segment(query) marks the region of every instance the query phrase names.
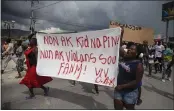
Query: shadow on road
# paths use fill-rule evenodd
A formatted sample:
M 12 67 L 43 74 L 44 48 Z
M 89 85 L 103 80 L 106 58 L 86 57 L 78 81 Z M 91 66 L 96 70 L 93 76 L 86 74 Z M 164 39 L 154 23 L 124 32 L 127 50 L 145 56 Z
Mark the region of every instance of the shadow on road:
M 114 98 L 114 91 L 106 87 L 104 91 L 109 97 L 110 95 L 110 98 Z
M 11 102 L 5 102 L 7 103 L 3 103 L 1 106 L 1 110 L 11 110 Z
M 156 88 L 152 85 L 151 86 L 151 87 L 145 85 L 143 86 L 146 90 L 151 91 L 153 91 L 161 95 L 170 99 L 174 100 L 174 95 L 167 92 L 165 92 Z
M 82 87 L 83 91 L 87 93 L 93 93 L 92 90 L 92 89 L 96 89 L 95 88 L 93 84 L 83 83 L 85 82 L 79 82 L 79 83 Z
M 158 80 L 160 80 L 161 82 L 162 79 L 163 78 L 152 75 L 149 77 L 149 76 L 145 74 L 146 77 L 151 78 Z
M 50 88 L 49 97 L 51 97 L 59 99 L 73 103 L 81 106 L 87 109 L 107 109 L 107 107 L 103 104 L 93 99 L 92 97 L 83 95 L 68 91 L 54 88 Z M 26 91 L 22 93 L 28 94 L 28 91 Z M 42 94 L 37 94 L 40 95 L 44 95 Z

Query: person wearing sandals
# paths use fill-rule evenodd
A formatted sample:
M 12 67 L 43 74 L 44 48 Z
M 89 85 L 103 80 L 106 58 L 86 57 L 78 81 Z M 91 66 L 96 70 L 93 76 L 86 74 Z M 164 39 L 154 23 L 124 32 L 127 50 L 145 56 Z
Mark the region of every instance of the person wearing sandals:
M 36 71 L 37 59 L 37 55 L 38 51 L 37 46 L 37 42 L 36 38 L 32 38 L 30 39 L 29 37 L 30 43 L 30 48 L 24 52 L 24 53 L 26 57 L 26 61 L 27 69 L 25 77 L 21 80 L 20 84 L 22 84 L 26 85 L 29 89 L 30 95 L 25 99 L 31 99 L 36 96 L 35 95 L 33 91 L 33 88 L 42 88 L 44 91 L 44 95 L 47 96 L 48 94 L 49 88 L 47 88 L 44 86 L 43 85 L 53 80 L 52 79 L 51 77 L 41 76 L 37 75 Z
M 16 66 L 18 74 L 19 75 L 14 78 L 22 78 L 21 73 L 24 69 L 24 58 L 22 44 L 22 40 L 18 40 L 20 41 L 17 41 L 17 47 L 16 51 L 17 61 Z

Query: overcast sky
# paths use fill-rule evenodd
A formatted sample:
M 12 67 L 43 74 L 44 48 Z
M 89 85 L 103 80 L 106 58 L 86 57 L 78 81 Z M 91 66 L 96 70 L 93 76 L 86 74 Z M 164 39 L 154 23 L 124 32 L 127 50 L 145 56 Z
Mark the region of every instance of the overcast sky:
M 152 28 L 154 29 L 156 34 L 165 34 L 166 30 L 166 23 L 161 21 L 162 9 L 162 4 L 167 2 L 165 1 L 63 1 L 56 4 L 35 11 L 33 15 L 37 18 L 36 30 L 40 30 L 52 27 L 57 27 L 66 30 L 74 30 L 78 31 L 85 30 L 93 30 L 104 29 L 109 27 L 109 21 L 114 20 L 118 21 L 124 24 L 128 24 Z M 7 20 L 12 20 L 16 21 L 15 28 L 25 30 L 29 30 L 30 21 L 30 17 L 31 3 L 28 1 L 8 1 L 2 0 L 1 3 L 2 4 L 1 15 L 2 21 Z M 43 6 L 57 2 L 58 1 L 40 1 L 39 4 L 35 2 L 34 8 L 43 7 Z M 174 36 L 174 21 L 169 21 L 169 36 Z

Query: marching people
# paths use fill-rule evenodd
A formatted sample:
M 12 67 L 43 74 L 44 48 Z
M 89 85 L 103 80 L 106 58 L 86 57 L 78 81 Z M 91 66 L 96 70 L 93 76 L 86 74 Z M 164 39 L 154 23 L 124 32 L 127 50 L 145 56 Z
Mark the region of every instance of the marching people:
M 24 69 L 24 58 L 22 44 L 22 40 L 18 40 L 20 41 L 17 41 L 17 47 L 16 51 L 17 61 L 16 66 L 18 74 L 19 75 L 14 78 L 21 78 L 21 76 L 22 78 L 21 73 Z
M 2 56 L 5 56 L 5 58 L 3 62 L 2 61 L 2 65 L 1 74 L 3 74 L 5 69 L 6 69 L 7 66 L 11 59 L 12 60 L 15 62 L 16 65 L 16 60 L 14 56 L 14 45 L 15 44 L 11 43 L 11 39 L 9 37 L 6 41 L 7 45 L 8 43 L 8 47 L 2 54 Z
M 168 64 L 172 61 L 173 52 L 171 48 L 169 47 L 167 46 L 169 45 L 165 45 L 165 49 L 163 53 L 164 57 L 163 55 L 164 59 L 162 60 L 164 60 L 163 64 L 163 68 L 162 81 L 165 82 L 165 75 L 167 75 L 167 79 L 170 81 L 171 81 L 171 77 L 170 79 L 171 75 L 171 71 L 172 73 L 171 68 L 169 68 L 167 69 Z
M 37 42 L 36 38 L 32 38 L 30 39 L 34 34 L 33 33 L 31 37 L 31 34 L 29 37 L 30 41 L 30 48 L 24 52 L 24 53 L 26 57 L 27 70 L 26 73 L 25 77 L 21 80 L 20 84 L 22 84 L 26 85 L 29 89 L 30 95 L 25 99 L 31 99 L 36 96 L 35 95 L 33 91 L 33 88 L 42 88 L 44 91 L 44 95 L 46 96 L 48 95 L 49 87 L 46 88 L 44 85 L 45 84 L 53 80 L 51 79 L 53 78 L 49 77 L 41 76 L 37 75 L 36 71 L 37 59 L 38 50 L 37 47 Z

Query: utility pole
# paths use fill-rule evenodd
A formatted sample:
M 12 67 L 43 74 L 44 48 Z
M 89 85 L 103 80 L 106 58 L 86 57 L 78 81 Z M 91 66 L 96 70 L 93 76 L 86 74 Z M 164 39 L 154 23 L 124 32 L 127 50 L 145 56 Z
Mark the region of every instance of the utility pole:
M 31 19 L 30 26 L 30 30 L 32 34 L 35 30 L 35 26 L 36 20 L 35 19 L 37 18 L 34 18 L 34 10 L 32 9 L 34 5 L 34 0 L 31 0 L 31 14 L 30 21 Z M 37 0 L 38 2 L 39 4 L 39 0 Z
M 168 43 L 168 30 L 169 26 L 168 28 L 169 22 L 169 20 L 167 20 L 166 23 L 166 43 Z
M 11 27 L 14 28 L 14 25 L 15 21 L 4 21 L 4 27 L 6 27 L 8 31 L 8 38 L 10 38 L 11 34 Z
M 31 15 L 30 19 L 31 21 L 30 26 L 30 30 L 32 34 L 34 32 L 34 28 L 33 25 L 35 25 L 33 21 L 34 19 L 33 9 L 32 11 L 31 9 Z

